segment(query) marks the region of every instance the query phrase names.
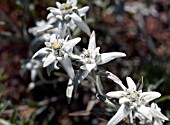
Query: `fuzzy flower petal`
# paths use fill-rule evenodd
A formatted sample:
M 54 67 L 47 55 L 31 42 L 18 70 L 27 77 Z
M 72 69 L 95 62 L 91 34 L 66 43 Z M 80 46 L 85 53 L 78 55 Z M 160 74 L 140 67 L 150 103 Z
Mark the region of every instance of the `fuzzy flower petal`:
M 47 67 L 48 66 L 56 60 L 56 56 L 52 53 L 48 55 L 44 62 L 43 67 Z
M 149 111 L 153 117 L 158 118 L 163 120 L 167 120 L 168 122 L 168 118 L 165 116 L 159 111 L 157 111 L 157 110 L 150 107 L 147 107 Z
M 39 55 L 46 55 L 50 52 L 47 52 L 52 50 L 50 49 L 45 47 L 43 48 L 42 48 L 35 53 L 32 58 L 34 58 Z
M 118 110 L 116 114 L 111 118 L 107 124 L 108 125 L 116 125 L 124 118 L 132 111 L 128 109 L 127 109 L 125 105 L 123 103 L 120 108 Z
M 126 77 L 127 85 L 128 85 L 128 89 L 131 91 L 136 91 L 136 85 L 133 80 L 129 77 Z
M 126 95 L 126 92 L 122 91 L 111 91 L 113 92 L 108 92 L 106 95 L 111 98 L 119 98 L 117 99 L 121 98 Z
M 88 26 L 76 13 L 71 13 L 73 14 L 69 15 L 78 27 L 82 29 L 80 30 L 82 30 L 87 34 L 90 36 L 91 32 L 90 33 L 90 28 Z
M 116 58 L 122 57 L 126 56 L 126 54 L 121 52 L 110 52 L 108 53 L 102 53 L 101 56 L 101 60 L 102 61 L 98 62 L 98 66 L 99 65 L 107 63 L 112 60 Z
M 140 94 L 141 98 L 142 99 L 147 103 L 155 99 L 160 97 L 162 95 L 158 92 L 144 92 Z
M 79 9 L 78 10 L 80 17 L 85 16 L 86 13 L 89 9 L 89 7 L 87 6 L 84 7 Z
M 130 99 L 126 97 L 123 97 L 119 99 L 119 104 L 123 104 L 128 102 L 132 102 L 131 101 Z
M 81 38 L 77 37 L 78 38 L 75 38 L 64 43 L 63 49 L 67 52 L 70 53 L 72 53 L 73 49 L 73 48 L 76 44 L 80 42 Z
M 141 114 L 146 118 L 151 121 L 150 122 L 152 121 L 152 116 L 149 111 L 147 107 L 143 105 L 141 105 L 141 106 L 137 108 L 137 111 Z
M 90 34 L 90 38 L 88 46 L 88 50 L 91 51 L 95 50 L 96 46 L 95 32 L 93 31 L 91 35 Z
M 71 79 L 73 79 L 75 75 L 74 72 L 70 58 L 63 58 L 60 62 L 67 73 Z

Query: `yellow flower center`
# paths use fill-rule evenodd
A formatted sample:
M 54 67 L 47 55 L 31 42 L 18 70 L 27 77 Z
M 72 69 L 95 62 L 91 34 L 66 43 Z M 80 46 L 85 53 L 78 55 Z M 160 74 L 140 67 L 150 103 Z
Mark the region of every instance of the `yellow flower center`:
M 72 5 L 68 3 L 67 3 L 65 4 L 64 5 L 65 9 L 71 9 L 72 7 Z
M 131 100 L 137 100 L 139 97 L 139 93 L 138 92 L 134 92 L 130 94 L 129 97 Z
M 60 48 L 60 44 L 56 42 L 57 43 L 53 43 L 52 46 L 53 49 L 59 49 Z

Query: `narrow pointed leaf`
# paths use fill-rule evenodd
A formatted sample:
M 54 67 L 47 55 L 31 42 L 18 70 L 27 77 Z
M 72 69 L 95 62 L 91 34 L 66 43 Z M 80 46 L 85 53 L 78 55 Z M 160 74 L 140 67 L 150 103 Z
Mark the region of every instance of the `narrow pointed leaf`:
M 35 53 L 32 57 L 33 58 L 34 58 L 39 55 L 43 56 L 44 54 L 44 56 L 48 54 L 48 51 L 51 51 L 51 49 L 45 47 L 43 48 L 42 48 Z
M 119 108 L 117 112 L 110 120 L 107 124 L 108 125 L 117 125 L 123 118 L 127 117 L 127 116 L 130 112 L 132 110 L 127 109 L 123 103 L 120 108 Z
M 49 54 L 47 58 L 46 58 L 44 62 L 43 67 L 46 67 L 52 63 L 56 60 L 56 56 L 52 53 L 50 54 Z
M 153 91 L 149 92 L 144 92 L 140 94 L 141 98 L 147 103 L 155 99 L 160 97 L 162 95 L 158 92 L 154 92 Z
M 102 53 L 101 56 L 101 60 L 102 61 L 98 62 L 98 66 L 99 65 L 107 63 L 112 60 L 116 58 L 123 57 L 127 56 L 126 55 L 125 53 L 119 52 L 110 52 L 106 53 Z
M 59 21 L 58 28 L 60 32 L 60 35 L 63 39 L 66 35 L 67 26 L 66 23 L 64 21 L 61 21 L 60 23 Z
M 136 85 L 133 80 L 129 77 L 126 77 L 127 85 L 128 85 L 128 89 L 132 91 L 136 91 Z
M 138 109 L 137 107 L 137 112 L 144 116 L 146 119 L 150 120 L 151 123 L 152 119 L 152 116 L 149 111 L 148 108 L 143 105 L 141 105 Z
M 168 122 L 168 118 L 159 111 L 155 109 L 148 107 L 149 112 L 150 112 L 153 117 L 162 119 L 163 120 L 167 120 Z
M 85 16 L 86 12 L 90 9 L 88 8 L 90 7 L 86 6 L 85 7 L 78 9 L 79 15 L 82 16 L 80 17 Z
M 72 63 L 70 59 L 71 58 L 62 58 L 64 59 L 60 60 L 60 62 L 62 65 L 64 69 L 67 73 L 71 79 L 73 79 L 75 75 L 72 65 Z
M 56 2 L 56 5 L 60 10 L 61 4 L 60 2 Z
M 93 31 L 90 37 L 89 43 L 88 46 L 88 50 L 92 51 L 95 50 L 96 46 L 95 33 L 94 31 Z
M 90 36 L 91 32 L 90 33 L 90 28 L 88 26 L 76 13 L 72 13 L 70 16 L 77 26 L 82 30 L 88 35 Z
M 112 80 L 116 83 L 124 90 L 128 89 L 123 85 L 123 84 L 121 80 L 115 75 L 108 71 L 106 71 L 106 74 L 108 74 L 107 78 L 111 79 Z
M 55 16 L 51 13 L 50 12 L 47 16 L 47 20 L 48 20 L 51 18 Z
M 60 15 L 61 13 L 60 9 L 59 9 L 52 7 L 48 7 L 47 10 L 48 10 L 54 15 Z
M 66 52 L 71 53 L 72 53 L 73 49 L 73 48 L 76 44 L 80 42 L 81 38 L 77 37 L 79 38 L 75 38 L 66 42 L 65 42 L 63 47 Z
M 123 104 L 128 102 L 132 102 L 131 101 L 130 99 L 126 97 L 123 97 L 119 99 L 119 104 Z
M 87 76 L 89 73 L 87 70 L 80 69 L 78 73 L 75 77 L 73 81 L 74 89 L 74 93 L 76 93 L 78 86 Z
M 89 71 L 87 72 L 91 72 L 94 67 L 95 69 L 96 65 L 97 64 L 85 64 L 84 70 L 85 69 Z M 81 68 L 83 67 L 82 65 Z
M 119 98 L 117 99 L 121 98 L 127 94 L 125 91 L 111 91 L 113 92 L 108 92 L 106 95 L 111 98 Z

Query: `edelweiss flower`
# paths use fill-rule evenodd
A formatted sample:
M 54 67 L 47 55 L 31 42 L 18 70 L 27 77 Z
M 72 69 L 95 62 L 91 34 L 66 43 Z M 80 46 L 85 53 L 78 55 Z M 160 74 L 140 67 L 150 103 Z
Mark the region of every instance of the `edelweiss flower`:
M 147 119 L 140 114 L 139 113 L 135 113 L 135 117 L 136 117 L 141 121 L 139 123 L 143 125 L 147 124 L 150 125 L 163 125 L 163 123 L 166 119 L 167 120 L 169 119 L 161 113 L 161 110 L 156 103 L 152 103 L 150 107 L 147 107 L 149 111 L 153 118 L 153 119 L 152 123 L 149 123 Z
M 153 117 L 151 112 L 150 111 L 145 105 L 149 103 L 151 101 L 155 99 L 160 97 L 162 95 L 158 92 L 142 92 L 142 90 L 137 91 L 136 86 L 133 80 L 129 77 L 126 78 L 128 87 L 127 89 L 125 86 L 122 87 L 123 91 L 116 91 L 108 92 L 106 95 L 111 98 L 115 98 L 119 99 L 119 102 L 121 105 L 118 111 L 117 112 L 111 119 L 108 123 L 108 125 L 114 125 L 118 123 L 124 118 L 128 115 L 132 113 L 132 111 L 134 111 L 140 114 L 144 117 L 150 121 L 148 122 L 152 122 Z
M 46 30 L 48 30 L 52 28 L 53 28 L 52 22 L 53 23 L 57 20 L 54 18 L 49 18 L 51 19 L 47 21 L 43 20 L 39 21 L 36 22 L 36 26 L 28 29 L 28 32 L 34 34 L 32 35 L 36 36 L 40 35 L 40 33 Z
M 90 7 L 86 6 L 80 9 L 78 9 L 77 4 L 77 0 L 67 0 L 66 3 L 62 3 L 62 5 L 60 2 L 56 2 L 56 4 L 57 8 L 51 7 L 50 7 L 46 9 L 50 11 L 50 12 L 47 17 L 47 19 L 52 18 L 50 17 L 54 17 L 58 19 L 59 23 L 59 29 L 64 30 L 63 32 L 66 31 L 66 25 L 71 28 L 72 26 L 73 28 L 75 24 L 80 28 L 86 33 L 89 35 L 90 35 L 90 30 L 86 23 L 81 19 L 82 16 L 86 16 L 85 15 L 89 8 Z
M 50 42 L 45 42 L 46 47 L 43 48 L 38 51 L 34 54 L 32 58 L 35 58 L 37 56 L 41 56 L 43 57 L 42 62 L 43 60 L 43 67 L 48 67 L 53 63 L 55 64 L 53 65 L 55 69 L 59 69 L 59 67 L 57 66 L 58 60 L 62 65 L 63 67 L 70 77 L 72 80 L 74 76 L 74 70 L 73 70 L 71 61 L 69 57 L 70 56 L 72 55 L 72 51 L 74 46 L 79 42 L 80 42 L 81 38 L 75 38 L 71 40 L 68 40 L 68 36 L 64 41 L 64 39 L 56 38 L 56 35 L 54 34 L 53 33 L 50 37 Z
M 98 47 L 96 48 L 95 32 L 93 31 L 90 37 L 88 48 L 89 49 L 84 49 L 84 50 L 80 56 L 79 60 L 80 58 L 80 60 L 84 65 L 83 64 L 80 68 L 84 70 L 87 70 L 89 72 L 96 67 L 98 66 L 96 65 L 101 65 L 106 63 L 116 58 L 122 57 L 126 56 L 126 54 L 121 52 L 113 52 L 103 53 L 101 54 L 99 53 L 100 47 Z
M 33 51 L 34 49 L 37 50 L 37 48 L 39 46 L 36 45 L 37 47 L 34 47 L 36 46 L 34 45 L 38 43 L 36 42 L 42 41 L 42 42 L 41 46 L 45 41 L 49 41 L 50 36 L 49 38 L 49 36 L 52 34 L 58 34 L 60 36 L 64 36 L 64 37 L 61 38 L 64 38 L 65 37 L 65 34 L 62 34 L 62 32 L 60 32 L 58 28 L 54 28 L 54 26 L 52 24 L 57 20 L 54 18 L 49 18 L 51 19 L 47 21 L 43 20 L 39 21 L 36 22 L 36 26 L 28 29 L 28 32 L 34 35 L 35 37 L 31 43 L 30 47 Z M 37 44 L 39 45 L 41 44 Z
M 22 66 L 23 70 L 30 70 L 31 74 L 31 81 L 34 82 L 35 82 L 35 81 L 37 74 L 42 67 L 42 63 L 40 61 L 33 59 L 31 60 L 25 64 L 23 65 Z
M 79 84 L 83 79 L 87 77 L 87 76 L 92 70 L 93 69 L 97 67 L 97 65 L 101 65 L 106 63 L 114 59 L 119 57 L 123 57 L 127 55 L 126 54 L 121 52 L 112 52 L 104 53 L 100 54 L 99 51 L 100 48 L 98 47 L 96 48 L 95 32 L 93 31 L 90 37 L 88 48 L 89 49 L 84 49 L 83 53 L 79 56 L 74 56 L 76 55 L 72 56 L 72 57 L 79 60 L 79 61 L 83 63 L 83 64 L 80 68 L 79 72 L 76 76 L 73 81 L 74 89 L 76 91 Z M 68 85 L 68 90 L 70 90 L 69 92 L 71 96 L 73 87 L 71 85 L 69 87 Z M 69 89 L 70 88 L 72 89 Z

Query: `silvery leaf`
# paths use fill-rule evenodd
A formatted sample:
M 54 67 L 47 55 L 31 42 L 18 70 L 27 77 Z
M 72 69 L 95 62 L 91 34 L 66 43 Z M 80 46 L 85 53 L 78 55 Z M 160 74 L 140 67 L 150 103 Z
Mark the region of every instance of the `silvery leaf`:
M 52 7 L 48 7 L 47 10 L 48 10 L 54 15 L 61 15 L 62 14 L 60 10 L 61 9 L 59 9 Z
M 159 111 L 158 111 L 155 109 L 148 107 L 147 107 L 149 111 L 153 117 L 158 118 L 163 120 L 167 120 L 168 122 L 168 118 Z
M 77 37 L 77 38 L 72 39 L 64 43 L 63 49 L 67 52 L 71 54 L 73 50 L 73 48 L 76 44 L 80 42 L 81 38 Z
M 132 102 L 131 101 L 130 99 L 126 97 L 123 97 L 119 99 L 119 104 L 123 104 L 128 102 Z
M 74 94 L 77 90 L 78 86 L 82 81 L 83 80 L 86 78 L 89 73 L 87 70 L 80 69 L 78 73 L 75 77 L 73 81 L 74 89 Z
M 86 70 L 89 72 L 91 72 L 92 69 L 96 67 L 96 66 L 95 62 L 94 64 L 85 64 L 80 67 L 81 69 Z
M 117 125 L 123 118 L 127 117 L 127 116 L 130 112 L 132 110 L 127 109 L 125 105 L 123 104 L 122 104 L 115 115 L 111 118 L 107 124 L 108 125 Z
M 133 80 L 129 77 L 126 77 L 127 85 L 128 85 L 128 89 L 132 91 L 136 91 L 136 85 Z
M 32 57 L 32 58 L 36 58 L 34 57 L 41 55 L 41 56 L 45 56 L 50 52 L 48 51 L 52 51 L 52 50 L 46 47 L 45 47 L 43 48 L 42 48 L 35 53 Z
M 102 53 L 101 56 L 101 60 L 102 61 L 98 62 L 98 66 L 99 65 L 107 63 L 112 60 L 116 58 L 122 57 L 126 56 L 126 54 L 121 52 L 109 52 L 107 53 Z
M 91 32 L 90 33 L 90 28 L 88 26 L 76 13 L 72 13 L 70 16 L 77 26 L 81 29 L 88 35 L 90 36 Z
M 106 95 L 111 98 L 119 98 L 117 99 L 121 98 L 127 94 L 125 91 L 110 91 L 112 92 L 108 92 Z
M 51 13 L 50 12 L 47 16 L 47 20 L 53 17 L 56 17 Z
M 60 23 L 59 21 L 58 28 L 60 32 L 59 32 L 61 37 L 64 38 L 66 35 L 67 26 L 65 22 L 63 21 L 61 21 Z
M 52 63 L 56 60 L 56 56 L 52 53 L 50 53 L 45 60 L 43 64 L 43 67 L 46 67 Z
M 72 63 L 70 59 L 71 58 L 64 58 L 61 60 L 59 60 L 64 69 L 67 73 L 71 79 L 73 79 L 75 75 L 72 65 Z
M 96 46 L 95 34 L 94 30 L 90 36 L 90 38 L 88 46 L 88 50 L 92 51 L 95 50 Z
M 85 7 L 78 9 L 78 14 L 79 12 L 80 17 L 85 16 L 86 12 L 90 9 L 88 8 L 90 7 L 86 6 Z
M 61 7 L 61 3 L 60 2 L 56 2 L 56 6 L 60 9 Z
M 144 103 L 147 103 L 155 99 L 160 97 L 162 95 L 158 92 L 154 92 L 152 91 L 150 92 L 144 92 L 140 94 L 141 98 L 142 99 L 146 102 Z
M 152 121 L 152 116 L 149 111 L 148 108 L 143 105 L 141 105 L 141 106 L 137 108 L 137 112 L 143 115 L 146 119 L 150 120 L 151 123 Z
M 127 89 L 123 84 L 121 80 L 115 75 L 108 71 L 105 72 L 109 75 L 106 77 L 112 80 L 116 83 L 125 91 Z
M 73 82 L 70 78 L 67 86 L 66 93 L 68 103 L 70 103 L 72 96 L 74 88 Z
M 56 34 L 52 34 L 50 37 L 50 43 L 52 43 L 56 41 L 57 41 L 56 36 Z

